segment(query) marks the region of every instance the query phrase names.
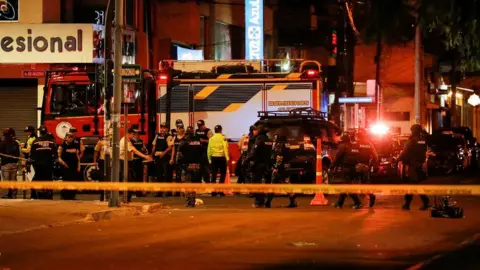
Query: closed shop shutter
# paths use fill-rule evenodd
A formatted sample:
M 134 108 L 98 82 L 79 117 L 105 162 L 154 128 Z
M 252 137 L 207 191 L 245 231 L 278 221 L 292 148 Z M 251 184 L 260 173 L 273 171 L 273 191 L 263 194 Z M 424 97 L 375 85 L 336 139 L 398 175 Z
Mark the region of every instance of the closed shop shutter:
M 24 142 L 26 138 L 24 131 L 26 126 L 31 125 L 37 128 L 37 88 L 38 83 L 36 79 L 33 80 L 29 79 L 0 79 L 0 127 L 1 129 L 9 127 L 15 129 L 17 138 L 20 142 Z

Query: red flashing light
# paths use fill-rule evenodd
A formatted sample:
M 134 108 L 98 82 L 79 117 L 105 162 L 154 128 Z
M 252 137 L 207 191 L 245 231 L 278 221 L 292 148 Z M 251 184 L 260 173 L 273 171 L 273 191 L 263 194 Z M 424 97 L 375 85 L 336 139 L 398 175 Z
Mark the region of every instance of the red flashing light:
M 316 70 L 308 70 L 306 74 L 307 74 L 308 77 L 317 77 L 319 74 L 320 73 Z
M 162 83 L 167 83 L 168 79 L 168 75 L 164 74 L 161 74 L 158 76 L 158 80 Z
M 80 69 L 77 67 L 73 67 L 72 70 L 74 71 L 78 71 Z

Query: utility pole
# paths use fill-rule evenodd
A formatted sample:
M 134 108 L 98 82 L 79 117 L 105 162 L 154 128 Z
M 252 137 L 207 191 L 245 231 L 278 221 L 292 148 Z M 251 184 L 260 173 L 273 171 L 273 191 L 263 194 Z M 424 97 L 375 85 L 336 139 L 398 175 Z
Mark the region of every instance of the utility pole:
M 414 106 L 415 124 L 421 124 L 421 72 L 422 74 L 421 65 L 421 31 L 419 22 L 418 17 L 417 13 L 415 36 L 415 85 L 414 102 Z
M 104 42 L 104 66 L 105 70 L 104 89 L 104 101 L 103 105 L 104 115 L 104 151 L 105 155 L 104 168 L 104 178 L 107 183 L 111 180 L 110 174 L 111 172 L 111 151 L 112 147 L 111 120 L 111 111 L 112 85 L 113 81 L 112 72 L 113 67 L 112 54 L 112 22 L 114 14 L 114 0 L 109 0 L 107 6 L 104 24 L 105 26 L 104 31 L 105 35 Z M 105 200 L 110 197 L 105 194 L 109 191 L 103 191 Z
M 120 147 L 119 143 L 120 139 L 120 120 L 122 97 L 123 93 L 122 88 L 122 76 L 121 72 L 122 68 L 122 47 L 123 25 L 123 14 L 124 0 L 115 0 L 115 18 L 114 61 L 114 103 L 112 117 L 112 129 L 113 133 L 112 154 L 112 161 L 111 178 L 112 182 L 119 182 L 120 174 L 120 164 L 119 153 Z M 112 191 L 109 203 L 109 207 L 120 207 L 119 191 Z

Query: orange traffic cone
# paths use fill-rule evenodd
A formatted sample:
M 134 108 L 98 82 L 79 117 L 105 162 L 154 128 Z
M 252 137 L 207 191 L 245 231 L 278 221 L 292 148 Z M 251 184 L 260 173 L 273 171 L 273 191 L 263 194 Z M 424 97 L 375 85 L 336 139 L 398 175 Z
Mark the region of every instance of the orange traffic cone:
M 231 184 L 230 175 L 230 171 L 227 165 L 227 171 L 225 180 L 225 184 Z M 225 195 L 233 195 L 233 192 L 224 192 Z
M 316 184 L 323 184 L 323 177 L 322 158 L 322 152 L 321 145 L 322 147 L 321 139 L 317 139 L 317 147 L 316 168 Z M 323 194 L 324 193 L 316 193 L 310 204 L 311 206 L 328 205 L 328 201 Z

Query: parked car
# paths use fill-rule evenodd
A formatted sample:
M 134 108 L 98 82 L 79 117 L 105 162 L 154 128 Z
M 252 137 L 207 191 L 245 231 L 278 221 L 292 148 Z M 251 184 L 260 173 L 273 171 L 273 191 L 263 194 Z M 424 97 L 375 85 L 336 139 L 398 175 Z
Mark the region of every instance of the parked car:
M 318 137 L 322 139 L 322 153 L 323 177 L 324 181 L 328 180 L 328 172 L 338 147 L 338 143 L 341 130 L 337 125 L 327 120 L 325 113 L 320 112 L 307 108 L 301 108 L 290 111 L 266 111 L 258 112 L 259 119 L 254 125 L 265 125 L 268 131 L 268 135 L 272 140 L 278 128 L 287 127 L 289 132 L 288 141 L 290 152 L 286 162 L 287 173 L 292 182 L 299 183 L 315 183 L 316 175 L 317 141 Z
M 465 149 L 464 149 L 466 160 L 465 158 L 466 165 L 465 163 L 465 168 L 472 166 L 476 168 L 480 168 L 480 146 L 478 145 L 477 138 L 474 137 L 471 129 L 467 127 L 457 127 L 455 128 L 443 128 L 436 130 L 432 133 L 432 136 L 441 134 L 457 136 L 462 137 L 465 143 Z
M 438 172 L 446 174 L 451 174 L 463 170 L 469 166 L 469 160 L 468 153 L 465 152 L 467 148 L 465 139 L 461 136 L 452 134 L 441 133 L 437 133 L 429 138 L 428 143 L 430 150 L 432 154 L 428 159 L 427 167 L 430 172 Z

